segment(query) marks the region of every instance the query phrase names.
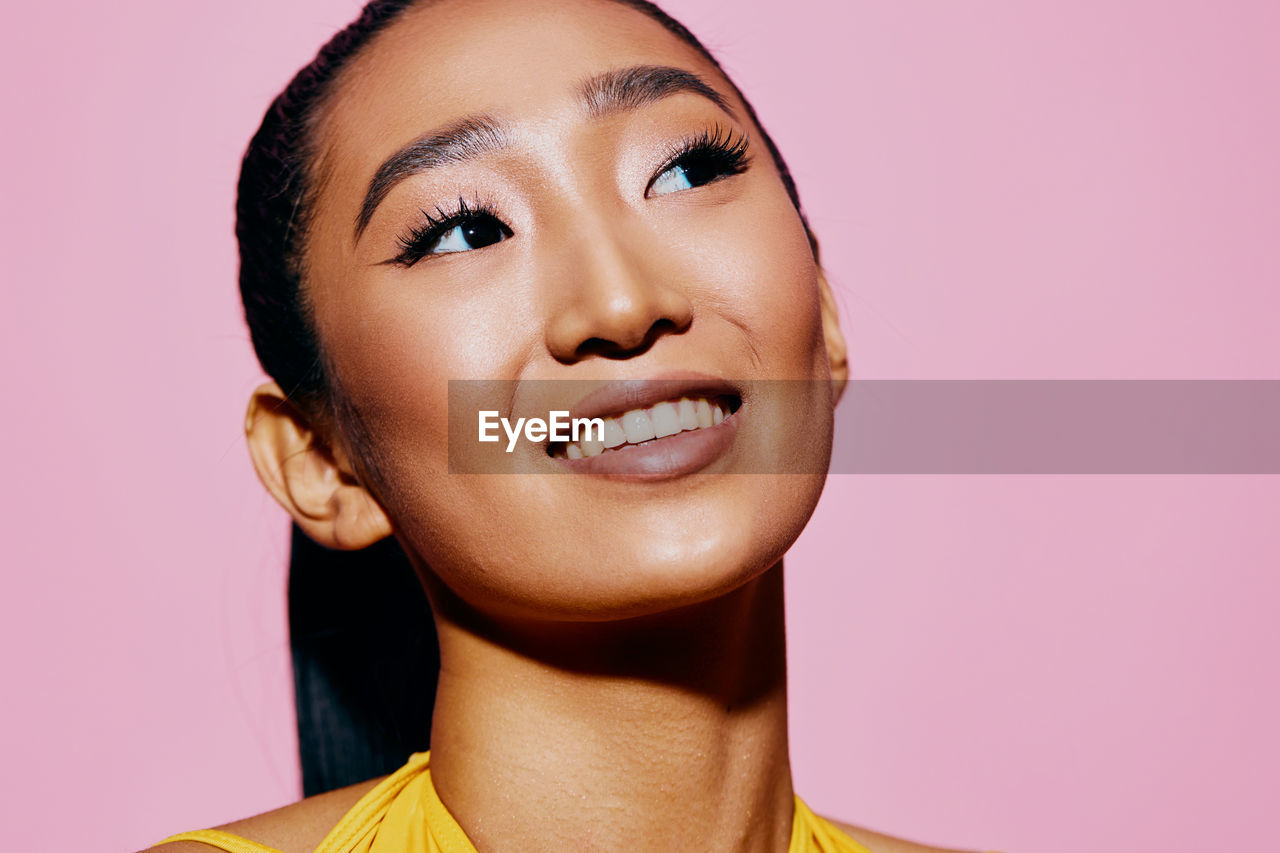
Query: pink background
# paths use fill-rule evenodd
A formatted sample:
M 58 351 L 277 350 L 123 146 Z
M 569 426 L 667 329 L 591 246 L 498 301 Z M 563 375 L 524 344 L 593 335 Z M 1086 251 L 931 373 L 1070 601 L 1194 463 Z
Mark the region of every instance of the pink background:
M 355 0 L 86 1 L 6 9 L 2 261 L 6 482 L 3 503 L 5 590 L 0 605 L 4 697 L 0 771 L 6 850 L 132 850 L 176 830 L 212 824 L 287 803 L 299 795 L 284 617 L 285 518 L 255 481 L 241 438 L 242 407 L 259 376 L 238 311 L 231 209 L 238 157 L 272 94 L 357 7 Z M 1280 6 L 1267 0 L 997 0 L 761 3 L 673 0 L 667 6 L 719 52 L 789 158 L 841 295 L 856 378 L 1280 378 L 1280 109 Z M 789 564 L 793 755 L 798 790 L 819 812 L 937 843 L 1015 851 L 1269 849 L 1280 764 L 1277 618 L 1280 477 L 949 477 L 835 476 Z

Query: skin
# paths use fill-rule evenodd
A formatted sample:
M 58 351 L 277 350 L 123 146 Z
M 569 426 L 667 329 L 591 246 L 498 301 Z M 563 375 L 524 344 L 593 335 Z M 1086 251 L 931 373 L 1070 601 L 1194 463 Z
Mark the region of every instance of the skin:
M 819 499 L 830 449 L 832 411 L 848 369 L 833 300 L 774 165 L 731 88 L 707 62 L 650 18 L 600 0 L 469 0 L 445 0 L 412 10 L 349 67 L 319 123 L 318 192 L 307 251 L 306 286 L 331 374 L 364 428 L 301 413 L 272 382 L 254 392 L 246 423 L 252 457 L 264 484 L 311 537 L 333 548 L 361 548 L 395 534 L 420 572 L 436 616 L 443 660 L 432 727 L 432 777 L 442 799 L 480 850 L 787 850 L 794 797 L 787 748 L 782 556 L 801 531 Z M 716 471 L 751 471 L 752 459 L 782 459 L 811 474 L 698 474 L 652 483 L 620 483 L 590 476 L 530 476 L 549 463 L 544 454 L 513 455 L 507 475 L 448 474 L 447 379 L 513 380 L 515 414 L 531 415 L 574 402 L 538 392 L 540 379 L 637 380 L 676 367 L 740 380 L 809 379 L 805 393 L 786 402 L 749 397 L 733 450 Z M 352 228 L 371 178 L 383 160 L 406 143 L 477 111 L 501 117 L 511 130 L 509 149 L 413 176 L 392 188 L 357 242 Z M 512 237 L 485 248 L 394 266 L 398 237 L 459 195 L 493 204 Z M 632 65 L 664 65 L 693 72 L 725 97 L 733 116 L 697 94 L 682 93 L 602 118 L 587 114 L 576 95 L 583 79 Z M 652 197 L 645 190 L 681 139 L 718 126 L 749 138 L 750 168 L 704 186 Z M 285 851 L 311 850 L 374 781 L 224 827 Z M 874 851 L 937 850 L 847 826 L 846 830 Z

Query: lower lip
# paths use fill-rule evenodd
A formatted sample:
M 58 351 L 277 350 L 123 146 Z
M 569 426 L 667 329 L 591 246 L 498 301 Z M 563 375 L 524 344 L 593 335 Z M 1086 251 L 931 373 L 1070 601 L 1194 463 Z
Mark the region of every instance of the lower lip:
M 637 445 L 623 445 L 616 449 L 606 450 L 595 456 L 578 459 L 558 458 L 554 460 L 570 472 L 617 479 L 651 481 L 669 479 L 695 473 L 707 467 L 726 453 L 734 441 L 742 411 L 741 407 L 717 425 L 683 432 Z

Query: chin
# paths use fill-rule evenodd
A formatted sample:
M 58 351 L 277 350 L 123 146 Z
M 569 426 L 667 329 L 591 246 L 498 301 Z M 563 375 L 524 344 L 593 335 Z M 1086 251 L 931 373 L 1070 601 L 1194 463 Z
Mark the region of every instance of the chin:
M 776 565 L 803 530 L 820 497 L 826 475 L 742 474 L 720 476 L 691 493 L 617 507 L 596 507 L 591 515 L 578 514 L 551 526 L 533 523 L 505 530 L 500 543 L 490 540 L 486 551 L 460 563 L 438 564 L 432 571 L 460 597 L 478 610 L 524 620 L 567 621 L 611 621 L 652 615 L 712 600 L 740 588 Z

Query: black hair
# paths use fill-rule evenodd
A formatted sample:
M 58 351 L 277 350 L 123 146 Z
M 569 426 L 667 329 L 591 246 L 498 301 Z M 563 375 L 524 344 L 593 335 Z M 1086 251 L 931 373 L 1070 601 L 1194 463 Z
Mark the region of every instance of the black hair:
M 304 793 L 308 796 L 389 772 L 402 765 L 411 752 L 426 749 L 440 656 L 427 599 L 406 555 L 393 537 L 361 551 L 336 552 L 310 541 L 295 524 L 292 533 L 289 585 L 289 616 Z M 427 0 L 372 0 L 356 19 L 331 39 L 271 103 L 242 160 L 236 207 L 236 233 L 240 257 L 239 286 L 252 342 L 260 364 L 303 414 L 323 424 L 340 425 L 359 433 L 358 414 L 347 405 L 327 368 L 304 288 L 306 238 L 314 199 L 315 125 L 344 68 L 408 9 Z M 757 128 L 804 226 L 816 259 L 817 245 L 803 213 L 795 185 L 782 157 L 750 105 L 710 53 L 690 31 L 648 0 L 609 0 L 649 16 L 704 57 L 731 86 Z

